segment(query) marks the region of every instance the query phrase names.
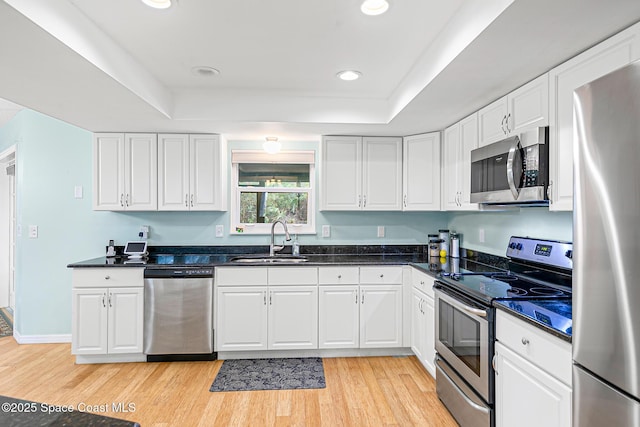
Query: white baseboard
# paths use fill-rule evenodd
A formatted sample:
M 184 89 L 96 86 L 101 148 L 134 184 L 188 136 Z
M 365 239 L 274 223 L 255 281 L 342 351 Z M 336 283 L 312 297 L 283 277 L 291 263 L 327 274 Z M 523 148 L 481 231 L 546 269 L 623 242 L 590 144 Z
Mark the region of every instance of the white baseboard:
M 410 348 L 371 348 L 367 349 L 320 349 L 298 350 L 276 350 L 254 351 L 226 351 L 218 352 L 218 359 L 223 360 L 234 359 L 280 358 L 303 357 L 320 357 L 324 358 L 347 357 L 364 357 L 387 356 L 410 356 L 414 354 Z
M 22 335 L 14 329 L 13 338 L 20 344 L 32 344 L 55 343 L 71 343 L 71 334 L 63 334 L 41 335 Z

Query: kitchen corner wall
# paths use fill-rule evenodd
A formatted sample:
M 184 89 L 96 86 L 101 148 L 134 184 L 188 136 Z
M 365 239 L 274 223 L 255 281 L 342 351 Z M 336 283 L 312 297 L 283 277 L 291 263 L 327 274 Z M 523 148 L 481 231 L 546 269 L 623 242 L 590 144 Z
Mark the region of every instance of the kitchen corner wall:
M 23 110 L 0 130 L 0 152 L 13 145 L 17 145 L 17 219 L 21 232 L 16 241 L 16 300 L 15 329 L 23 338 L 37 340 L 53 336 L 68 337 L 71 331 L 71 273 L 66 264 L 104 255 L 108 239 L 115 239 L 118 244 L 136 239 L 140 225 L 151 225 L 150 245 L 267 245 L 269 236 L 228 235 L 229 221 L 227 212 L 113 212 L 92 210 L 92 133 L 34 111 Z M 331 238 L 322 238 L 320 234 L 299 236 L 302 244 L 426 244 L 427 234 L 447 225 L 448 213 L 358 212 L 317 212 L 316 230 L 326 224 L 331 225 Z M 283 150 L 294 148 L 318 151 L 318 142 L 283 143 Z M 261 142 L 229 142 L 229 149 L 261 149 Z M 39 238 L 28 238 L 29 225 L 38 225 Z M 225 238 L 215 238 L 216 224 L 224 224 Z M 74 186 L 83 186 L 83 198 L 74 198 Z M 386 238 L 376 238 L 379 225 L 385 226 Z
M 505 256 L 507 244 L 511 236 L 524 236 L 554 240 L 573 241 L 573 221 L 572 212 L 551 212 L 546 208 L 521 208 L 520 210 L 484 212 L 453 212 L 449 214 L 448 229 L 462 234 L 461 246 L 469 249 L 473 249 L 501 256 Z M 481 243 L 479 237 L 480 229 L 484 230 L 485 241 Z

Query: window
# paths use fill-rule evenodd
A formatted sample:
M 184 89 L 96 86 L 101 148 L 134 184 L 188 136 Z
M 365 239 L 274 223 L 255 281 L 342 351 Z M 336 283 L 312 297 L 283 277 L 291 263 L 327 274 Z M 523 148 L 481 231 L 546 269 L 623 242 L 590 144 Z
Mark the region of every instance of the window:
M 315 233 L 314 188 L 315 171 L 314 166 L 314 152 L 301 151 L 297 152 L 282 152 L 274 155 L 253 151 L 234 151 L 232 153 L 233 192 L 231 233 L 240 234 L 270 234 L 272 221 L 281 220 L 286 221 L 290 233 Z

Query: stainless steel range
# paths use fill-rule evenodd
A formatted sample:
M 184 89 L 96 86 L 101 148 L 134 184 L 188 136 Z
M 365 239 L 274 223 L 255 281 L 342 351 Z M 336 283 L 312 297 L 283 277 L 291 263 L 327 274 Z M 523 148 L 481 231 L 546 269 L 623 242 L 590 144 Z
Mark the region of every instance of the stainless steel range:
M 494 351 L 494 329 L 495 309 L 492 304 L 513 304 L 509 307 L 531 317 L 534 321 L 565 334 L 571 334 L 572 243 L 517 237 L 511 237 L 506 254 L 509 259 L 509 268 L 508 272 L 464 273 L 442 274 L 435 284 L 436 379 L 438 396 L 456 419 L 461 426 L 494 426 L 494 371 L 491 363 Z

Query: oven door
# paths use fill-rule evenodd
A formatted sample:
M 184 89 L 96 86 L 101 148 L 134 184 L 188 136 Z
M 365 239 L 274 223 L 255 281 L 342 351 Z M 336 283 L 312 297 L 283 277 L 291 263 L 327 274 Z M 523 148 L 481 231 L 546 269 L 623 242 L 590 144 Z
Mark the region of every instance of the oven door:
M 493 339 L 491 331 L 491 308 L 482 306 L 462 296 L 436 286 L 435 291 L 435 350 L 466 382 L 472 386 L 481 397 L 489 404 L 493 404 L 493 396 L 490 385 L 493 383 L 490 370 L 491 345 Z

